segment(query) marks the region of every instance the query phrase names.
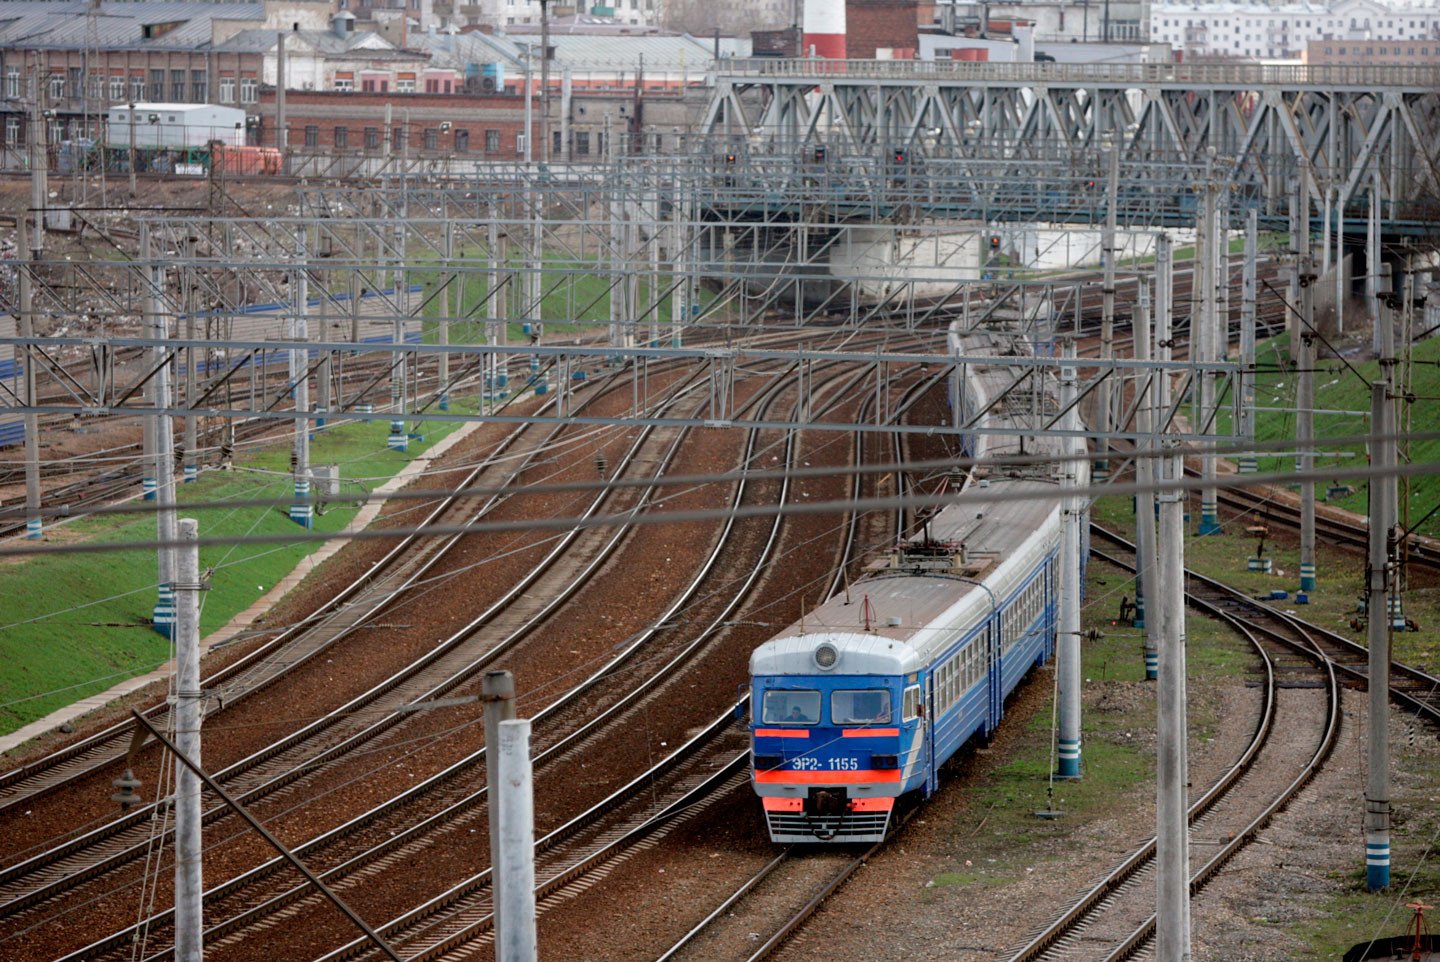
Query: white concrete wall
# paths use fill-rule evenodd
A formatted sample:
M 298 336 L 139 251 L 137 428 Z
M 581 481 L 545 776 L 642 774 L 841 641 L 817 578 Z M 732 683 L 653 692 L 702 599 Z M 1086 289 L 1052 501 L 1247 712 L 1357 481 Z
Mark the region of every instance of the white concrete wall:
M 866 297 L 882 298 L 895 294 L 902 286 L 913 285 L 914 297 L 929 297 L 947 294 L 961 281 L 978 279 L 983 229 L 978 227 L 959 227 L 953 230 L 907 231 L 901 232 L 885 228 L 852 228 L 835 244 L 830 257 L 830 274 L 856 284 Z

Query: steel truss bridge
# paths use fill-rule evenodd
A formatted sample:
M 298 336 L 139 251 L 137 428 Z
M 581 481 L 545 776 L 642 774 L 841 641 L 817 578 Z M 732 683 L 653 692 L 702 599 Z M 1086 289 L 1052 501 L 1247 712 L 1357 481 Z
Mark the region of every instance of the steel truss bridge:
M 850 208 L 882 217 L 932 216 L 983 220 L 1097 224 L 1105 219 L 1108 154 L 1119 153 L 1119 220 L 1135 225 L 1191 225 L 1195 219 L 1194 193 L 1208 184 L 1229 194 L 1232 208 L 1259 207 L 1263 219 L 1282 224 L 1290 194 L 1302 191 L 1315 221 L 1323 217 L 1341 230 L 1362 230 L 1373 192 L 1381 201 L 1382 229 L 1388 234 L 1430 234 L 1440 206 L 1440 69 L 1429 67 L 1302 67 L 1218 64 L 1083 64 L 748 59 L 724 62 L 700 131 L 717 155 L 718 175 L 732 193 L 750 187 L 747 202 L 760 207 L 827 202 L 840 217 Z

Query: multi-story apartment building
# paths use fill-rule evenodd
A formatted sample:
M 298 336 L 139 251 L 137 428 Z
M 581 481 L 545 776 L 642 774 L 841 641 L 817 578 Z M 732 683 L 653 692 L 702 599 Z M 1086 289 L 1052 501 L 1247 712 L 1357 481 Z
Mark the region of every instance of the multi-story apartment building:
M 1432 3 L 1389 4 L 1371 0 L 1342 0 L 1332 4 L 1306 3 L 1284 5 L 1189 2 L 1156 2 L 1151 9 L 1151 40 L 1169 44 L 1186 59 L 1301 59 L 1311 41 L 1334 41 L 1331 48 L 1338 47 L 1338 41 L 1409 41 L 1440 40 L 1440 7 Z

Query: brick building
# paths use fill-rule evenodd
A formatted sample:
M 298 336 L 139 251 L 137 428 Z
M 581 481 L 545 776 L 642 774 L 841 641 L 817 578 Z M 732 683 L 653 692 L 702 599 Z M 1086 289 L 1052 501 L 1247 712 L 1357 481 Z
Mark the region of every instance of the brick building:
M 846 4 L 846 56 L 851 59 L 875 59 L 877 49 L 891 49 L 897 59 L 913 59 L 918 45 L 918 17 L 919 3 L 915 0 L 849 0 Z
M 1434 39 L 1386 40 L 1312 40 L 1307 44 L 1304 57 L 1306 64 L 1323 65 L 1417 65 L 1434 66 L 1440 63 L 1440 36 Z
M 241 106 L 259 103 L 261 61 L 255 54 L 217 54 L 213 43 L 237 27 L 264 24 L 264 5 L 182 2 L 102 3 L 92 17 L 87 2 L 0 2 L 0 146 L 14 148 L 25 145 L 32 87 L 38 78 L 40 108 L 52 112 L 46 138 L 52 145 L 70 138 L 102 136 L 101 120 L 110 106 L 139 101 L 178 103 L 229 103 Z

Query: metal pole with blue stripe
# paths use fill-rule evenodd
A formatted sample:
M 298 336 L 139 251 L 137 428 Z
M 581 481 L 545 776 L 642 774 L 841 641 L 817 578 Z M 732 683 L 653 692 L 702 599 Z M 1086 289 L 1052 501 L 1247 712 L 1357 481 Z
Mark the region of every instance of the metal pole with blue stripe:
M 1390 804 L 1388 722 L 1389 635 L 1388 602 L 1389 586 L 1388 537 L 1394 513 L 1388 494 L 1391 488 L 1383 482 L 1394 461 L 1394 440 L 1372 441 L 1372 462 L 1375 472 L 1369 487 L 1370 497 L 1367 578 L 1368 703 L 1367 732 L 1367 776 L 1365 806 L 1366 887 L 1371 891 L 1383 890 L 1390 885 Z M 1378 436 L 1390 434 L 1389 383 L 1382 380 L 1371 385 L 1371 433 Z

